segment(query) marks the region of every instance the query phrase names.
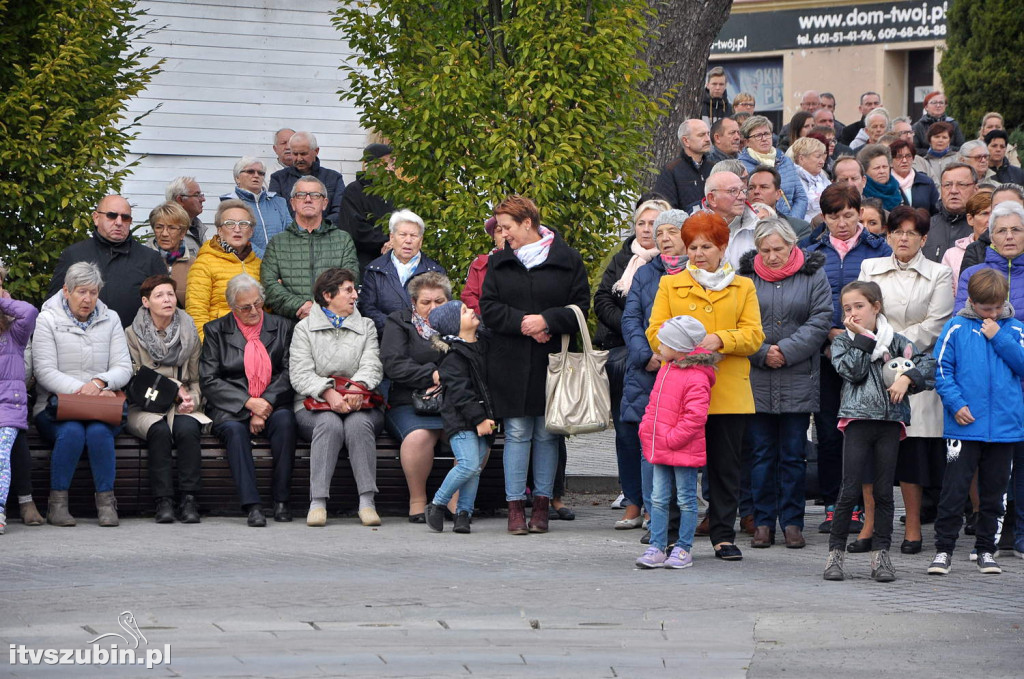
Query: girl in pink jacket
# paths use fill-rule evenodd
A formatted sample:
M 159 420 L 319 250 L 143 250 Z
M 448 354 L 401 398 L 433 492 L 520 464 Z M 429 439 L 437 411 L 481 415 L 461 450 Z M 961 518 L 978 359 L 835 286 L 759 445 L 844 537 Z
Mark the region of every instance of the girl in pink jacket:
M 650 547 L 635 563 L 642 568 L 686 568 L 692 566 L 692 544 L 698 520 L 698 509 L 696 492 L 698 468 L 706 463 L 706 444 L 704 431 L 709 409 L 711 388 L 715 381 L 714 364 L 723 358 L 720 353 L 707 351 L 701 344 L 707 333 L 701 322 L 691 316 L 677 316 L 666 321 L 658 331 L 659 354 L 665 362 L 660 368 L 639 430 L 643 455 L 653 466 L 653 481 Z M 678 538 L 671 553 L 667 557 L 669 506 L 674 482 L 681 515 Z

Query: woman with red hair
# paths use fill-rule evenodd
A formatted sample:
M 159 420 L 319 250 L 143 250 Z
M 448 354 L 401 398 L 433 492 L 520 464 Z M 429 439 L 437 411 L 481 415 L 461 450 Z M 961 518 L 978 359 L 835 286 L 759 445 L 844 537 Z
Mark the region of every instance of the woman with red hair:
M 722 353 L 724 357 L 718 365 L 717 380 L 712 388 L 709 415 L 705 429 L 707 448 L 707 472 L 710 484 L 710 534 L 716 557 L 726 560 L 740 560 L 743 554 L 735 544 L 735 529 L 740 483 L 740 451 L 747 415 L 756 412 L 749 380 L 750 365 L 747 358 L 760 348 L 764 338 L 759 305 L 751 279 L 738 276 L 724 256 L 730 233 L 727 223 L 718 214 L 701 212 L 687 219 L 683 224 L 682 237 L 689 260 L 683 272 L 661 278 L 647 331 L 648 340 L 654 350 L 658 347 L 657 332 L 665 321 L 676 316 L 693 316 L 703 324 L 708 334 L 699 346 L 709 351 Z

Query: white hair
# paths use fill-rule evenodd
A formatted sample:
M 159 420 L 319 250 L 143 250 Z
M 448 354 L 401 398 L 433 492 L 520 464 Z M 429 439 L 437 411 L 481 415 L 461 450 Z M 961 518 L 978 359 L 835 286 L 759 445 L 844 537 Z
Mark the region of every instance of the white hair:
M 265 299 L 265 290 L 258 280 L 248 274 L 243 273 L 235 276 L 228 281 L 225 293 L 226 300 L 232 308 L 238 295 L 249 290 L 257 290 L 261 300 Z
M 303 183 L 316 183 L 319 187 L 320 192 L 327 196 L 328 192 L 323 182 L 313 175 L 304 175 L 295 182 L 290 192 L 289 198 L 294 198 L 297 191 L 298 184 Z
M 288 144 L 290 145 L 295 141 L 306 141 L 308 144 L 310 149 L 318 149 L 319 147 L 315 136 L 311 132 L 305 131 L 297 131 L 289 138 Z
M 102 273 L 97 265 L 91 262 L 77 262 L 69 267 L 65 273 L 64 286 L 68 291 L 72 291 L 80 287 L 102 289 L 104 284 Z
M 882 116 L 885 119 L 887 128 L 890 126 L 891 117 L 886 109 L 880 107 L 874 109 L 864 116 L 865 126 L 871 118 Z
M 177 197 L 190 193 L 188 186 L 191 183 L 197 183 L 195 178 L 190 176 L 180 176 L 173 179 L 167 186 L 165 192 L 165 199 L 169 202 L 174 201 Z
M 632 220 L 634 225 L 643 213 L 649 210 L 656 210 L 659 214 L 672 208 L 666 201 L 658 199 L 654 199 L 652 200 L 648 200 L 640 204 L 634 211 Z
M 1012 216 L 1017 218 L 1023 227 L 1024 225 L 1024 207 L 1014 201 L 1010 200 L 998 204 L 991 209 L 989 224 L 989 230 L 991 231 L 999 219 Z
M 233 171 L 233 176 L 236 181 L 243 170 L 254 164 L 258 164 L 265 173 L 266 169 L 266 166 L 264 162 L 258 158 L 250 156 L 243 156 L 234 164 Z
M 412 211 L 407 209 L 403 209 L 392 213 L 389 220 L 389 232 L 393 232 L 400 223 L 412 223 L 418 226 L 420 231 L 420 236 L 423 236 L 425 232 L 425 224 L 422 218 Z
M 958 157 L 961 161 L 965 161 L 969 160 L 968 153 L 977 149 L 980 148 L 987 150 L 987 146 L 984 141 L 978 140 L 971 140 L 964 143 L 960 148 L 958 153 Z
M 754 234 L 754 246 L 759 248 L 764 239 L 774 234 L 778 234 L 787 245 L 795 245 L 798 240 L 794 230 L 788 222 L 776 216 L 763 219 L 759 221 L 755 227 Z

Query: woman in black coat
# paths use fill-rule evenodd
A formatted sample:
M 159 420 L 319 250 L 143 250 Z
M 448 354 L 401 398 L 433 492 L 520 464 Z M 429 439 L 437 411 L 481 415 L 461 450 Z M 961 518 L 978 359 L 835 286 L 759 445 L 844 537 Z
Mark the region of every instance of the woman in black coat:
M 238 274 L 227 283 L 226 297 L 232 313 L 205 324 L 205 336 L 200 362 L 200 385 L 206 400 L 206 413 L 213 421 L 213 432 L 224 442 L 231 471 L 251 527 L 265 526 L 252 455 L 251 436 L 262 435 L 269 438 L 273 460 L 274 521 L 292 521 L 288 504 L 296 441 L 296 423 L 293 410 L 293 394 L 288 370 L 292 325 L 286 318 L 263 312 L 264 290 L 258 281 L 247 274 Z M 255 345 L 248 350 L 253 358 L 247 367 L 245 358 L 250 341 Z
M 614 255 L 603 274 L 599 287 L 594 296 L 594 310 L 598 320 L 598 327 L 594 342 L 598 347 L 610 351 L 606 368 L 609 377 L 619 477 L 624 498 L 625 514 L 615 525 L 616 529 L 639 528 L 643 521 L 641 510 L 642 498 L 640 441 L 635 427 L 624 426 L 620 418 L 620 404 L 622 399 L 628 352 L 622 333 L 622 317 L 627 296 L 631 288 L 635 273 L 646 263 L 659 256 L 654 234 L 654 220 L 671 206 L 660 200 L 650 200 L 640 204 L 633 214 L 634 234 L 627 238 L 620 251 Z
M 526 534 L 525 488 L 532 447 L 533 461 L 533 508 L 529 529 L 533 532 L 547 532 L 548 513 L 558 459 L 558 437 L 544 429 L 545 381 L 549 354 L 560 351 L 559 335 L 577 333 L 578 327 L 575 314 L 564 306 L 575 303 L 585 314 L 589 310 L 590 295 L 587 275 L 581 256 L 557 234 L 541 225 L 538 208 L 527 198 L 512 195 L 497 207 L 494 214 L 506 237 L 505 249 L 491 256 L 481 298 L 482 319 L 493 334 L 487 357 L 489 386 L 494 402 L 495 415 L 505 420 L 504 466 L 506 495 L 509 506 L 508 530 L 514 534 Z

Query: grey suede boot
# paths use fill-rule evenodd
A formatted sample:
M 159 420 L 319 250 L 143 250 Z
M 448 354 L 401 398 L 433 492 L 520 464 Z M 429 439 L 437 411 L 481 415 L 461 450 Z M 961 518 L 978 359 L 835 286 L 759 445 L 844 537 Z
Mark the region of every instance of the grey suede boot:
M 96 508 L 98 512 L 99 526 L 104 527 L 115 527 L 119 525 L 119 521 L 116 509 L 116 501 L 113 491 L 95 493 Z
M 47 522 L 55 526 L 76 526 L 76 520 L 69 514 L 68 507 L 68 491 L 55 491 L 51 490 L 49 497 L 47 511 Z

